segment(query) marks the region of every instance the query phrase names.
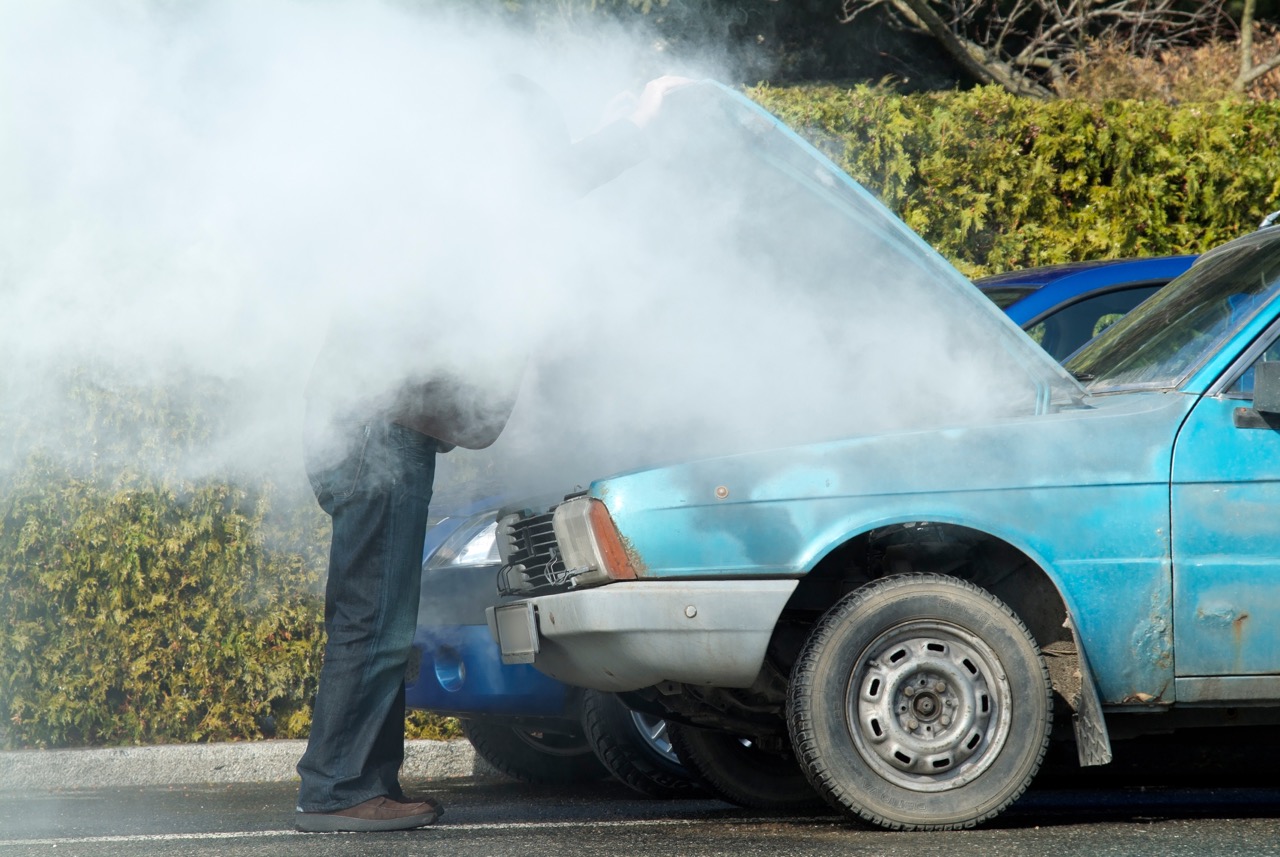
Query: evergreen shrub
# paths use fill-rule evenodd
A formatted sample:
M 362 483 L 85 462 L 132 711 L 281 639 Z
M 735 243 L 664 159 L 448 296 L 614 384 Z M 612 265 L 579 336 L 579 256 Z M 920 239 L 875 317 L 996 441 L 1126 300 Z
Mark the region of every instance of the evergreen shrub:
M 896 95 L 871 87 L 847 89 L 827 86 L 776 89 L 760 85 L 748 93 L 804 135 L 877 196 L 933 246 L 970 276 L 1062 261 L 1199 252 L 1254 229 L 1265 215 L 1280 205 L 1280 176 L 1275 155 L 1280 137 L 1280 103 L 1231 100 L 1175 106 L 1155 101 L 1029 101 L 992 86 L 961 92 Z
M 217 391 L 207 385 L 178 393 L 141 387 L 104 386 L 79 373 L 45 393 L 46 402 L 58 401 L 57 413 L 6 408 L 0 412 L 0 434 L 11 442 L 0 487 L 0 732 L 5 747 L 31 747 L 217 740 L 306 734 L 322 633 L 319 594 L 321 522 L 306 506 L 259 479 L 184 477 L 184 459 L 216 432 Z
M 9 441 L 0 475 L 0 748 L 55 747 L 306 737 L 323 647 L 323 578 L 329 525 L 302 478 L 265 481 L 261 474 L 183 475 L 198 451 L 215 441 L 220 402 L 216 385 L 206 384 L 177 391 L 97 382 L 80 373 L 42 394 L 43 405 L 58 401 L 57 411 L 0 408 L 0 435 Z M 411 737 L 453 737 L 458 726 L 443 718 L 414 713 L 408 723 Z

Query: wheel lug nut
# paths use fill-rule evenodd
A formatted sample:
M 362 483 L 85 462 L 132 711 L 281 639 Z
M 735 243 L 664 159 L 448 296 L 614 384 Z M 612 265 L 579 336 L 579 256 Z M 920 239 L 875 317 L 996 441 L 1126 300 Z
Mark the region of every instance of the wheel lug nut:
M 915 719 L 909 720 L 907 725 L 909 730 L 915 731 L 919 726 L 919 724 Z
M 940 716 L 940 723 L 943 727 L 950 725 L 951 720 L 949 716 L 945 715 Z
M 904 688 L 904 694 L 909 697 L 914 696 L 916 691 L 913 687 L 909 686 Z
M 937 693 L 944 693 L 946 689 L 945 682 L 939 681 L 935 684 L 934 688 Z

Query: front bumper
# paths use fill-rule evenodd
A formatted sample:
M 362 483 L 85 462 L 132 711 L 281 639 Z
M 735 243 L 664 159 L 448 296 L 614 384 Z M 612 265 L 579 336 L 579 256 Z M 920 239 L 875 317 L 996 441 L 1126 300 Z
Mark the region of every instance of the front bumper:
M 717 687 L 748 687 L 753 683 L 762 665 L 777 619 L 799 581 L 795 580 L 724 581 L 626 581 L 584 590 L 535 597 L 486 609 L 490 632 L 498 642 L 505 663 L 532 663 L 540 672 L 570 684 L 607 691 L 629 691 L 669 681 Z
M 503 664 L 488 629 L 483 625 L 438 626 L 419 628 L 414 641 L 418 664 L 406 678 L 406 703 L 409 708 L 462 717 L 493 716 L 520 718 L 577 718 L 572 707 L 573 690 L 525 664 Z
M 406 703 L 410 708 L 463 717 L 496 716 L 519 718 L 547 718 L 568 717 L 576 721 L 573 690 L 525 664 L 505 665 L 485 623 L 485 609 L 497 600 L 493 584 L 499 566 L 424 568 L 417 626 L 413 645 L 416 653 L 406 678 Z

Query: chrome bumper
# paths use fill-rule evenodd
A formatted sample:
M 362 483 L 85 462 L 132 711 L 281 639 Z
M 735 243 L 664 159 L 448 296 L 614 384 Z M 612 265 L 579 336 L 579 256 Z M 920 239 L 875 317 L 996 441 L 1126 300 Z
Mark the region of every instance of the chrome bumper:
M 725 581 L 627 581 L 589 589 L 537 597 L 489 608 L 486 613 L 491 633 L 500 646 L 505 663 L 532 663 L 541 672 L 570 684 L 609 691 L 633 690 L 667 681 L 721 687 L 750 687 L 760 669 L 778 617 L 799 581 L 795 580 Z

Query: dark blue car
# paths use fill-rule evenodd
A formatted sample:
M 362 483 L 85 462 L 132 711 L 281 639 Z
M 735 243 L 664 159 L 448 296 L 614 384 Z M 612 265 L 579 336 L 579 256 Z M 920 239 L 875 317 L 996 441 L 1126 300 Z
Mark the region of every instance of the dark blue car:
M 504 665 L 485 621 L 485 608 L 498 601 L 494 582 L 500 566 L 495 540 L 496 514 L 501 498 L 465 506 L 438 520 L 427 534 L 424 553 L 422 599 L 415 643 L 421 665 L 409 675 L 408 703 L 411 707 L 459 717 L 476 753 L 502 772 L 529 782 L 569 782 L 601 778 L 611 773 L 642 793 L 663 798 L 687 793 L 693 786 L 671 750 L 661 719 L 629 710 L 611 694 L 571 687 L 546 676 L 528 664 Z M 1194 255 L 1145 259 L 1075 263 L 1014 271 L 979 279 L 975 284 L 1060 362 L 1107 326 L 1192 265 Z
M 1187 255 L 1142 259 L 1081 262 L 1018 270 L 978 279 L 974 283 L 1060 363 L 1114 321 L 1151 295 L 1159 288 L 1188 269 L 1197 256 Z

